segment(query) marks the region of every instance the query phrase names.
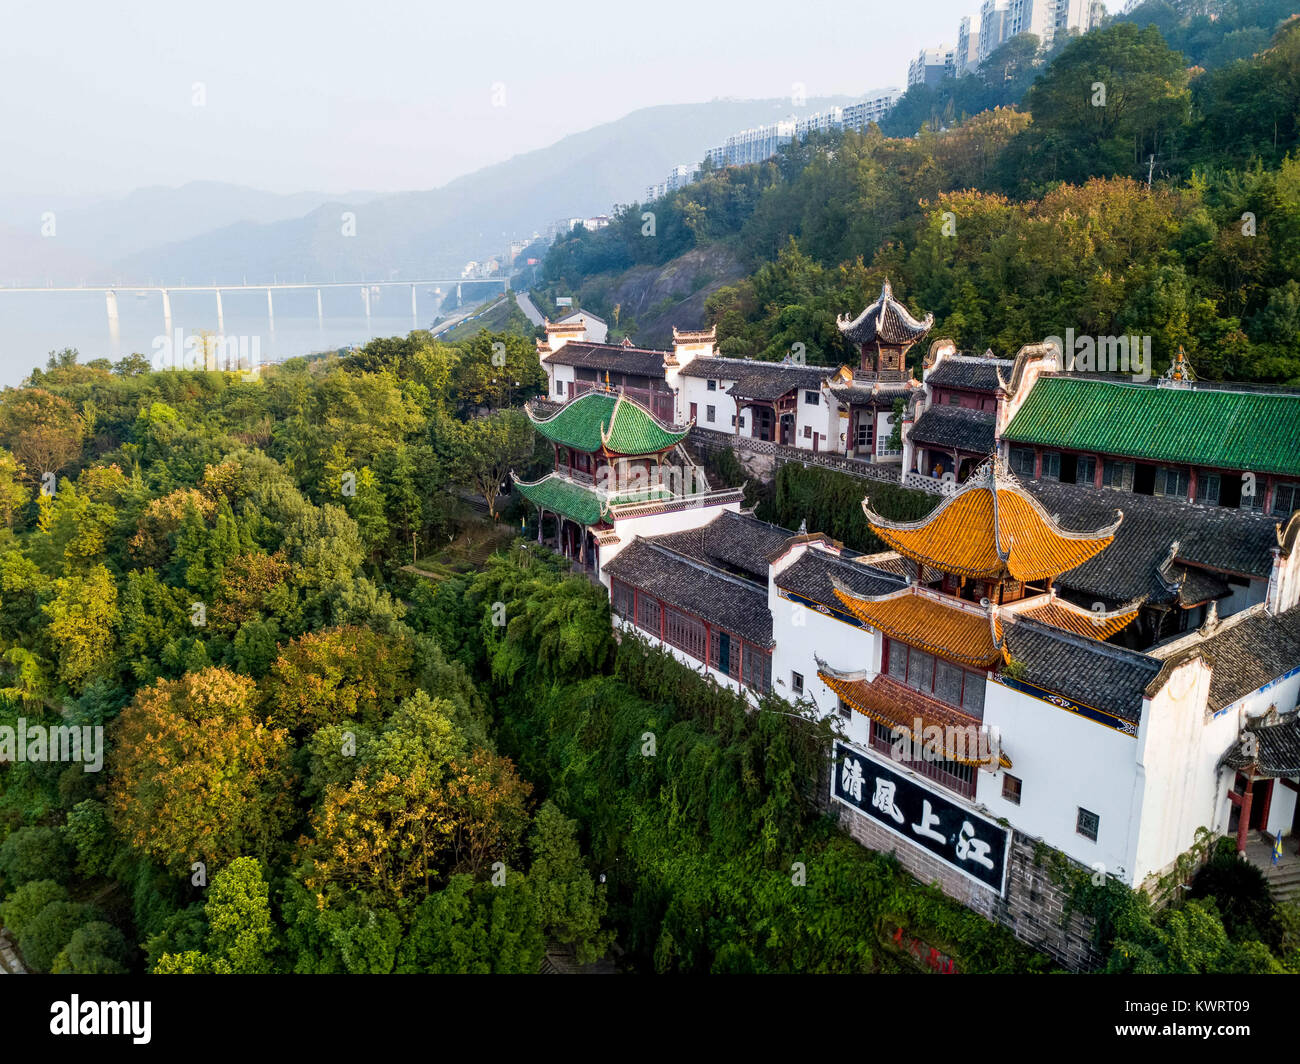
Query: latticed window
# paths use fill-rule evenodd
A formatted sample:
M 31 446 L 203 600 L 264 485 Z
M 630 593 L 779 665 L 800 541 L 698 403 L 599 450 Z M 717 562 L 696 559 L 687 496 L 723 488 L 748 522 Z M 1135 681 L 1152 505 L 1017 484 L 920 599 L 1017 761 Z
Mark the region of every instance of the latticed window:
M 664 611 L 665 620 L 664 633 L 664 641 L 701 661 L 705 660 L 705 655 L 707 644 L 707 629 L 701 620 L 666 605 Z
M 657 637 L 662 631 L 661 605 L 658 600 L 642 593 L 637 598 L 636 624 L 643 629 L 652 633 Z
M 1118 490 L 1133 491 L 1135 463 L 1117 461 L 1108 459 L 1103 462 L 1103 486 Z
M 929 692 L 932 688 L 932 679 L 934 659 L 931 655 L 913 648 L 909 648 L 909 658 L 907 678 L 908 685 L 916 689 Z
M 1190 472 L 1186 469 L 1163 467 L 1156 470 L 1155 487 L 1155 494 L 1180 498 L 1187 498 L 1190 486 Z
M 952 705 L 960 704 L 962 687 L 963 670 L 948 662 L 941 660 L 936 660 L 935 669 L 934 692 L 935 696 Z
M 1272 513 L 1277 516 L 1288 517 L 1291 513 L 1300 508 L 1300 484 L 1277 484 L 1274 490 Z
M 634 591 L 632 587 L 618 580 L 613 580 L 611 588 L 611 604 L 613 612 L 621 618 L 629 619 L 633 618 L 634 600 Z
M 1021 477 L 1033 478 L 1035 469 L 1035 460 L 1034 451 L 1029 448 L 1011 447 L 1009 454 L 1009 464 L 1013 473 Z
M 749 644 L 744 644 L 744 681 L 746 685 L 761 693 L 765 693 L 771 689 L 771 655 Z
M 709 663 L 712 667 L 732 678 L 739 678 L 741 665 L 742 643 L 728 633 L 715 628 L 712 630 Z

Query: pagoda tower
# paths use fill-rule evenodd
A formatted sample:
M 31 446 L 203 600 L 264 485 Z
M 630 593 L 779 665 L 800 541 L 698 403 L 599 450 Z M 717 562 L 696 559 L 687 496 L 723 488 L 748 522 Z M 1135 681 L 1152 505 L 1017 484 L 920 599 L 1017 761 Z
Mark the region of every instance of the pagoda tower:
M 662 421 L 636 400 L 606 387 L 578 395 L 549 416 L 541 416 L 530 403 L 525 409 L 536 431 L 554 446 L 554 470 L 537 481 L 523 482 L 512 473 L 512 479 L 521 494 L 539 510 L 538 539 L 542 541 L 544 517 L 549 514 L 556 518 L 556 549 L 595 573 L 622 543 L 615 526 L 620 519 L 639 519 L 638 532 L 648 518 L 672 512 L 674 529 L 704 522 L 716 515 L 716 507 L 738 509 L 743 491 L 710 491 L 702 472 L 679 447 L 693 423 L 677 427 Z M 681 511 L 699 511 L 688 518 Z M 673 453 L 679 461 L 667 461 Z
M 1006 626 L 1019 616 L 1097 640 L 1107 639 L 1138 617 L 1140 602 L 1107 612 L 1086 609 L 1057 597 L 1051 586 L 1053 578 L 1087 561 L 1109 546 L 1124 516 L 1119 511 L 1110 525 L 1085 531 L 1065 530 L 1015 478 L 999 458 L 986 461 L 927 517 L 911 522 L 890 521 L 871 509 L 867 498 L 861 504 L 873 533 L 917 567 L 906 587 L 878 596 L 863 596 L 834 580 L 834 593 L 852 615 L 880 638 L 879 669 L 845 673 L 820 663 L 819 676 L 848 706 L 873 720 L 873 739 L 900 731 L 921 744 L 925 730 L 935 726 L 951 745 L 951 735 L 982 735 L 977 744 L 942 751 L 949 766 L 1010 766 L 999 745 L 990 745 L 982 727 L 986 678 L 1005 669 L 1011 660 L 1005 637 Z M 959 775 L 944 782 L 973 795 L 974 778 Z
M 927 335 L 934 323 L 933 313 L 918 321 L 893 295 L 890 281 L 885 279 L 879 298 L 851 320 L 844 316 L 837 317 L 837 325 L 842 335 L 858 347 L 860 360 L 856 379 L 886 382 L 901 382 L 907 379 L 906 352 Z

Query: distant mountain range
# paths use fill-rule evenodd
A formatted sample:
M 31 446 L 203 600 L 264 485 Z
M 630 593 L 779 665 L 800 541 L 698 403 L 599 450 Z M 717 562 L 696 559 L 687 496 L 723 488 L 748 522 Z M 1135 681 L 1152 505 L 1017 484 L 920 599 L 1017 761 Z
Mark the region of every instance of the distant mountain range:
M 55 212 L 56 236 L 41 237 L 39 213 L 27 220 L 0 214 L 0 284 L 142 283 L 161 279 L 173 284 L 300 278 L 349 280 L 457 274 L 466 261 L 498 256 L 512 239 L 527 237 L 558 218 L 606 213 L 614 203 L 638 201 L 646 185 L 663 180 L 674 165 L 701 161 L 708 149 L 740 129 L 784 118 L 793 112 L 788 98 L 764 100 L 725 100 L 648 108 L 464 176 L 434 190 L 387 194 L 356 192 L 341 196 L 307 192 L 283 196 L 228 184 L 196 182 L 174 189 L 144 187 L 116 200 Z M 797 113 L 810 113 L 852 101 L 850 97 L 809 99 Z

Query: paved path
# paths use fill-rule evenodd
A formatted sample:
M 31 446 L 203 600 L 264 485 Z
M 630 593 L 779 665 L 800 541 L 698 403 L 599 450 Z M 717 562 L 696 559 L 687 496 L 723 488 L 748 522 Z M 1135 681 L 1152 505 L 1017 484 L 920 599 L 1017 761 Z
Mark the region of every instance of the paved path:
M 542 315 L 527 293 L 525 292 L 517 292 L 515 298 L 520 309 L 534 326 L 542 325 L 544 320 Z
M 0 974 L 26 974 L 26 969 L 18 958 L 7 932 L 0 929 Z

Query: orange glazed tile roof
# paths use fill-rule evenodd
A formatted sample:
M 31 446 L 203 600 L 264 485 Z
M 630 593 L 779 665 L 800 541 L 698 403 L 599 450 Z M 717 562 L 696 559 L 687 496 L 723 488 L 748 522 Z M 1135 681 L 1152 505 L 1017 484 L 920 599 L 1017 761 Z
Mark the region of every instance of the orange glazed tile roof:
M 913 586 L 881 597 L 864 597 L 853 594 L 832 578 L 836 596 L 856 618 L 879 632 L 958 663 L 985 668 L 1004 661 L 1001 626 L 996 614 L 967 606 L 952 598 L 921 590 Z
M 1054 596 L 1049 603 L 1035 608 L 1018 611 L 1018 616 L 1023 616 L 1084 637 L 1104 641 L 1130 624 L 1140 613 L 1140 604 L 1130 604 L 1110 612 L 1104 612 L 1087 610 Z
M 942 753 L 946 759 L 972 765 L 989 765 L 996 756 L 1001 768 L 1012 768 L 1012 762 L 991 741 L 989 733 L 978 719 L 881 674 L 870 681 L 850 678 L 823 665 L 817 674 L 846 704 L 871 719 L 887 727 L 902 731 L 923 748 L 941 735 Z
M 1110 544 L 1123 516 L 1121 511 L 1112 525 L 1088 533 L 1064 530 L 1031 494 L 1021 487 L 999 458 L 984 463 L 957 492 L 946 499 L 927 517 L 911 522 L 892 522 L 871 510 L 865 497 L 861 506 L 873 531 L 892 548 L 911 559 L 955 575 L 994 581 L 1008 580 L 1028 581 L 1057 576 L 1087 561 Z

